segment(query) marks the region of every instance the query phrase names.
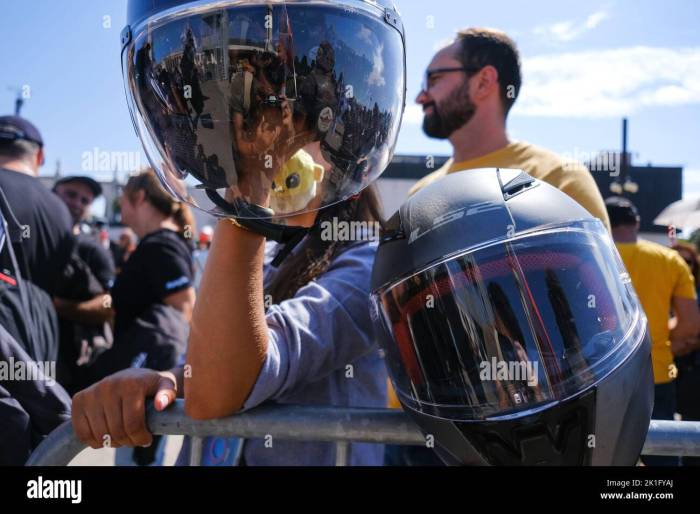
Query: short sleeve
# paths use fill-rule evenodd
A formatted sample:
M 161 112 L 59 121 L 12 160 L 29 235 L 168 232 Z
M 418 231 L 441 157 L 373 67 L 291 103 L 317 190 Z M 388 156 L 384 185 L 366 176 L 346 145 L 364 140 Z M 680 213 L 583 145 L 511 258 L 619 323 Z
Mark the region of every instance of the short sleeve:
M 148 243 L 145 249 L 143 261 L 145 268 L 144 273 L 155 296 L 162 300 L 171 295 L 194 286 L 194 279 L 192 258 L 188 250 L 179 242 L 167 240 L 159 240 Z
M 553 174 L 555 177 L 561 177 L 559 184 L 555 184 L 560 190 L 564 192 L 586 209 L 591 215 L 601 220 L 609 232 L 610 230 L 610 223 L 605 203 L 592 175 L 588 169 L 582 165 L 565 167 L 558 167 Z
M 697 295 L 695 286 L 695 282 L 690 269 L 679 254 L 675 254 L 671 256 L 674 275 L 676 278 L 673 293 L 673 297 L 697 300 Z

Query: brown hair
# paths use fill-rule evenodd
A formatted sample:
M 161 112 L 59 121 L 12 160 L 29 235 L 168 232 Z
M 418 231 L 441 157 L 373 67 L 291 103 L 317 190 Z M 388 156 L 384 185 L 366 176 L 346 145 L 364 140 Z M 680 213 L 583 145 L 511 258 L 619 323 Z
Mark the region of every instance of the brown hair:
M 164 190 L 153 169 L 147 168 L 138 174 L 130 177 L 127 183 L 124 187 L 124 192 L 130 200 L 133 200 L 137 192 L 143 191 L 146 199 L 156 210 L 165 216 L 172 219 L 179 228 L 180 235 L 186 238 L 190 239 L 194 237 L 195 229 L 195 220 L 190 208 L 184 203 L 174 200 L 172 196 Z
M 324 221 L 361 222 L 377 222 L 383 227 L 382 207 L 375 185 L 370 185 L 355 199 L 349 200 L 330 207 L 320 212 L 316 224 L 299 248 L 283 262 L 273 279 L 266 289 L 265 294 L 271 296 L 273 305 L 294 297 L 298 290 L 324 273 L 328 268 L 335 257 L 340 254 L 343 249 L 354 242 L 324 240 L 322 236 L 322 225 Z
M 468 28 L 458 32 L 457 40 L 460 44 L 460 49 L 456 57 L 466 68 L 482 68 L 490 64 L 497 70 L 500 87 L 500 94 L 504 111 L 504 116 L 507 116 L 519 94 L 522 82 L 519 52 L 514 41 L 504 33 L 498 30 L 483 28 Z
M 692 274 L 695 280 L 696 286 L 700 286 L 700 263 L 698 253 L 694 245 L 690 243 L 682 242 L 678 242 L 671 248 L 678 252 L 685 259 L 682 254 L 682 252 L 686 252 L 690 253 L 692 257 L 690 266 Z

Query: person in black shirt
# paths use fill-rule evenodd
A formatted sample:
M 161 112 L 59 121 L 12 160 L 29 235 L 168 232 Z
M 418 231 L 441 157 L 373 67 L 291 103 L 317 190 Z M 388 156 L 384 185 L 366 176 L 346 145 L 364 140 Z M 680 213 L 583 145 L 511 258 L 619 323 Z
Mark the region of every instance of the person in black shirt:
M 51 295 L 55 294 L 61 275 L 68 263 L 76 241 L 72 234 L 72 220 L 66 207 L 55 195 L 41 184 L 37 177 L 40 167 L 44 164 L 43 141 L 39 132 L 34 125 L 22 118 L 14 116 L 1 116 L 0 121 L 0 186 L 15 217 L 23 227 L 22 242 L 14 244 L 21 275 Z M 10 266 L 4 257 L 1 266 L 6 269 Z M 12 213 L 4 212 L 5 217 L 9 217 Z
M 115 277 L 115 266 L 110 252 L 102 246 L 92 232 L 84 232 L 83 227 L 93 202 L 102 195 L 102 188 L 100 184 L 90 177 L 76 176 L 70 176 L 59 179 L 54 185 L 53 190 L 67 206 L 73 221 L 73 232 L 76 237 L 79 257 L 85 262 L 106 291 L 110 290 Z
M 77 242 L 76 252 L 77 258 L 73 259 L 74 272 L 81 275 L 74 278 L 75 284 L 66 290 L 66 298 L 54 298 L 54 304 L 61 319 L 60 370 L 60 381 L 72 394 L 89 385 L 86 367 L 94 363 L 99 354 L 109 348 L 112 343 L 112 330 L 108 324 L 112 317 L 110 290 L 114 281 L 115 271 L 111 254 L 99 244 L 94 234 L 82 230 L 87 226 L 85 222 L 94 200 L 102 194 L 102 186 L 91 177 L 69 176 L 59 180 L 54 184 L 53 191 L 64 202 L 72 217 L 74 234 Z
M 129 367 L 144 367 L 158 371 L 164 371 L 173 368 L 184 353 L 195 299 L 192 248 L 188 240 L 195 231 L 193 218 L 188 207 L 174 200 L 162 188 L 154 172 L 150 170 L 129 179 L 120 201 L 122 220 L 140 239 L 137 248 L 125 263 L 112 288 L 113 308 L 115 312 L 114 347 L 100 357 L 95 365 L 96 379 L 100 379 Z M 147 449 L 117 451 L 117 465 L 134 464 L 147 465 L 155 461 L 159 440 Z
M 154 173 L 150 170 L 131 178 L 125 187 L 120 202 L 122 221 L 134 231 L 140 241 L 135 251 L 126 262 L 112 289 L 113 307 L 115 311 L 115 338 L 151 306 L 160 303 L 174 307 L 189 322 L 194 304 L 195 295 L 193 287 L 194 275 L 191 244 L 184 236 L 194 234 L 194 221 L 188 207 L 174 200 L 161 187 Z

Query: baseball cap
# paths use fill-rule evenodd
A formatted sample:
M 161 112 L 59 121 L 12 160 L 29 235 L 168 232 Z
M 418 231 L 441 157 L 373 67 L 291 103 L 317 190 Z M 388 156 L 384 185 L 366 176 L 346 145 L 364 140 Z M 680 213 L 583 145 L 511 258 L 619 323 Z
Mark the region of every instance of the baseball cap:
M 66 176 L 56 181 L 54 185 L 54 189 L 58 186 L 62 184 L 75 183 L 81 183 L 85 185 L 90 188 L 95 198 L 101 196 L 103 191 L 101 185 L 97 181 L 90 177 L 84 176 Z
M 42 137 L 37 127 L 24 118 L 17 116 L 0 116 L 0 141 L 5 141 L 26 140 L 38 144 L 41 148 L 44 145 Z

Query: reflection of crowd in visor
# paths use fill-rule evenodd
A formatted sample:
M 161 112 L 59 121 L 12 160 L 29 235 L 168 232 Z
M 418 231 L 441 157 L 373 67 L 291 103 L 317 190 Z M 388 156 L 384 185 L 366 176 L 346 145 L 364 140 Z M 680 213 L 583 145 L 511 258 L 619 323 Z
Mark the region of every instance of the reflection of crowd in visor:
M 371 181 L 370 175 L 388 160 L 387 152 L 369 152 L 385 145 L 396 123 L 394 105 L 383 105 L 380 95 L 369 93 L 367 77 L 372 73 L 373 62 L 335 34 L 332 20 L 322 16 L 307 30 L 294 35 L 295 16 L 302 27 L 309 23 L 304 14 L 289 7 L 256 6 L 220 12 L 201 18 L 186 19 L 179 25 L 181 46 L 172 47 L 173 29 L 152 28 L 146 39 L 135 45 L 134 65 L 138 106 L 154 139 L 170 161 L 167 171 L 177 180 L 191 174 L 211 190 L 230 188 L 226 198 L 240 196 L 252 203 L 260 202 L 260 192 L 269 190 L 276 172 L 300 150 L 305 149 L 326 172 L 316 191 L 316 201 L 348 197 Z M 226 69 L 217 73 L 213 66 Z M 373 155 L 371 163 L 365 156 Z
M 470 256 L 459 258 L 400 282 L 381 295 L 381 306 L 386 323 L 396 342 L 397 355 L 389 356 L 401 370 L 398 374 L 407 382 L 398 389 L 412 392 L 414 399 L 425 404 L 467 406 L 479 417 L 495 407 L 501 412 L 564 397 L 595 382 L 595 363 L 614 346 L 614 338 L 621 322 L 603 276 L 597 273 L 590 259 L 570 253 L 552 251 L 548 254 L 526 253 L 478 262 Z M 520 374 L 506 377 L 489 375 L 486 380 L 480 371 L 493 361 L 507 365 L 510 372 L 517 369 Z M 548 298 L 549 302 L 534 304 L 531 298 Z

